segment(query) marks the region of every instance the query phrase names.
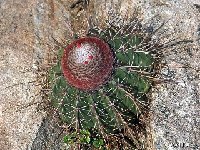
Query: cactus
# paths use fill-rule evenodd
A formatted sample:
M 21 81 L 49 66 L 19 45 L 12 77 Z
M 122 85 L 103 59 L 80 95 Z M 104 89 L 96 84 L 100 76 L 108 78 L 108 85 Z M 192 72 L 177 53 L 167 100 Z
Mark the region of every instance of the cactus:
M 70 130 L 69 133 L 65 139 L 66 142 L 71 141 L 79 143 L 83 148 L 87 147 L 111 149 L 120 149 L 119 146 L 124 147 L 123 142 L 129 149 L 136 148 L 141 148 L 142 144 L 140 140 L 134 137 L 134 127 L 140 125 L 140 120 L 139 116 L 143 113 L 143 109 L 148 103 L 148 99 L 146 95 L 151 88 L 152 82 L 149 78 L 150 75 L 154 74 L 154 66 L 156 61 L 153 56 L 155 45 L 147 44 L 151 39 L 135 26 L 132 28 L 126 26 L 121 28 L 111 26 L 106 29 L 92 28 L 88 31 L 87 38 L 81 38 L 76 40 L 65 49 L 60 51 L 57 64 L 50 69 L 49 74 L 49 81 L 52 91 L 49 97 L 53 106 L 59 111 L 60 117 L 63 122 L 66 123 Z M 97 56 L 97 59 L 88 67 L 84 67 L 84 65 L 88 66 L 91 62 L 84 64 L 77 63 L 77 59 L 82 62 L 86 60 L 80 60 L 81 56 L 77 58 L 73 55 L 79 50 L 81 46 L 88 46 L 87 44 L 94 49 L 91 57 Z M 88 131 L 87 139 L 80 140 L 81 131 Z M 76 82 L 72 80 L 71 73 L 73 74 L 78 81 Z M 73 140 L 68 137 L 73 137 L 75 132 L 77 137 Z M 91 82 L 86 84 L 84 78 L 85 78 Z M 90 54 L 86 48 L 82 50 Z M 98 41 L 95 45 L 93 39 Z M 72 68 L 66 66 L 70 66 L 71 62 Z M 118 144 L 109 144 L 113 142 Z M 98 141 L 94 139 L 101 139 Z

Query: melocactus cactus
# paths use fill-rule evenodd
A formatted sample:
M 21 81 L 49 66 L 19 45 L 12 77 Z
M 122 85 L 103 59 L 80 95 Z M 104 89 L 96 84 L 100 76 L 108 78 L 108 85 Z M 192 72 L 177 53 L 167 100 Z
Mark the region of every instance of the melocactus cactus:
M 67 79 L 68 83 L 77 88 L 83 90 L 92 90 L 96 89 L 106 81 L 110 75 L 112 71 L 114 62 L 113 54 L 108 44 L 104 42 L 104 41 L 94 37 L 84 37 L 86 38 L 81 38 L 77 40 L 76 40 L 72 43 L 64 50 L 64 54 L 62 60 L 62 68 L 64 75 Z
M 67 141 L 72 141 L 76 142 L 77 139 L 82 139 L 80 132 L 87 131 L 87 139 L 84 140 L 83 146 L 89 146 L 98 141 L 92 139 L 102 138 L 104 141 L 104 147 L 111 149 L 119 149 L 125 145 L 130 148 L 140 148 L 141 144 L 139 139 L 137 140 L 134 139 L 134 127 L 141 123 L 139 117 L 142 113 L 142 109 L 149 103 L 146 95 L 150 88 L 152 82 L 148 77 L 154 75 L 154 66 L 156 61 L 154 58 L 156 46 L 151 44 L 151 39 L 147 36 L 135 25 L 131 25 L 120 28 L 113 26 L 103 30 L 98 28 L 93 28 L 89 30 L 88 37 L 81 38 L 68 45 L 64 51 L 62 57 L 62 64 L 60 58 L 56 66 L 52 67 L 49 73 L 49 79 L 52 90 L 50 97 L 52 103 L 57 109 L 63 122 L 67 124 L 69 128 L 80 134 L 76 134 L 79 138 L 74 138 L 74 133 L 73 136 L 67 137 Z

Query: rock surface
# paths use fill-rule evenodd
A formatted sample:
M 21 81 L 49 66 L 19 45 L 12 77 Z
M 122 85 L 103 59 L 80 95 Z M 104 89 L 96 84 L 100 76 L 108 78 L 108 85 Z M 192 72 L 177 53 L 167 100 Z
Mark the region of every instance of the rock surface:
M 59 34 L 58 42 L 62 37 L 65 30 L 59 22 L 59 17 L 54 20 L 50 10 L 53 9 L 51 1 L 47 3 L 41 0 L 36 1 L 30 0 L 26 1 L 22 0 L 15 1 L 11 0 L 1 0 L 0 3 L 0 74 L 0 117 L 0 150 L 16 150 L 29 149 L 36 135 L 38 129 L 41 124 L 42 119 L 45 115 L 45 111 L 39 111 L 38 107 L 42 105 L 42 98 L 41 94 L 42 84 L 42 76 L 44 68 L 48 67 L 47 63 L 49 58 L 54 51 L 53 50 L 55 45 L 53 42 L 52 35 Z M 55 14 L 60 11 L 62 11 L 54 9 Z
M 155 34 L 154 38 L 162 42 L 166 42 L 175 39 L 175 41 L 184 40 L 195 41 L 191 43 L 184 43 L 171 46 L 164 51 L 164 60 L 168 65 L 162 71 L 162 76 L 170 80 L 170 82 L 160 84 L 154 89 L 152 109 L 152 117 L 151 132 L 153 139 L 148 149 L 167 149 L 171 150 L 184 149 L 200 149 L 200 142 L 198 137 L 200 136 L 200 114 L 199 97 L 200 93 L 199 72 L 199 60 L 200 54 L 199 49 L 200 27 L 200 4 L 199 0 L 194 0 L 190 2 L 186 0 L 152 0 L 139 2 L 139 0 L 116 0 L 104 1 L 100 0 L 90 1 L 91 3 L 87 10 L 78 8 L 77 7 L 71 11 L 70 7 L 73 1 L 51 0 L 46 1 L 42 0 L 32 1 L 34 0 L 20 0 L 16 1 L 10 0 L 0 0 L 0 76 L 0 149 L 5 150 L 20 150 L 31 149 L 35 150 L 52 149 L 61 149 L 62 145 L 59 134 L 61 130 L 55 123 L 51 117 L 45 115 L 45 111 L 38 111 L 38 106 L 40 106 L 42 101 L 41 90 L 43 88 L 41 76 L 49 65 L 53 57 L 57 50 L 58 43 L 66 44 L 66 39 L 71 39 L 73 32 L 83 35 L 86 33 L 88 23 L 95 23 L 103 26 L 111 10 L 118 12 L 125 19 L 131 17 L 137 7 L 143 20 L 143 24 L 148 23 L 154 29 L 160 26 L 162 22 L 166 22 L 162 28 Z M 90 22 L 86 20 L 94 20 Z
M 151 1 L 144 5 L 143 6 L 144 10 L 143 11 L 148 13 L 144 15 L 145 18 L 149 18 L 158 15 L 160 16 L 159 20 L 155 20 L 154 24 L 167 21 L 162 29 L 156 33 L 156 38 L 162 40 L 162 42 L 167 42 L 174 39 L 177 41 L 182 41 L 193 40 L 193 43 L 188 43 L 176 44 L 165 49 L 164 56 L 164 60 L 168 66 L 163 68 L 161 72 L 162 76 L 170 80 L 169 82 L 161 84 L 157 86 L 153 95 L 153 99 L 152 110 L 153 114 L 152 123 L 155 149 L 162 150 L 164 149 L 175 150 L 181 149 L 194 150 L 200 149 L 200 138 L 199 140 L 200 132 L 200 105 L 199 101 L 200 89 L 199 75 L 200 68 L 199 64 L 200 54 L 199 47 L 200 49 L 199 40 L 199 23 L 200 15 L 199 10 L 197 10 L 195 6 L 199 5 L 200 1 L 194 1 L 190 2 L 183 0 L 179 1 Z
M 34 73 L 33 68 L 33 62 L 35 61 L 34 50 L 34 42 L 35 42 L 31 10 L 33 5 L 31 1 L 28 3 L 22 0 L 16 1 L 9 0 L 4 1 L 0 0 L 0 5 L 0 71 L 0 114 L 0 150 L 9 150 L 26 149 L 33 139 L 41 120 L 42 116 L 37 114 L 36 109 L 37 105 L 29 105 L 31 103 L 42 100 L 38 95 L 40 87 L 35 88 L 35 82 L 37 74 Z

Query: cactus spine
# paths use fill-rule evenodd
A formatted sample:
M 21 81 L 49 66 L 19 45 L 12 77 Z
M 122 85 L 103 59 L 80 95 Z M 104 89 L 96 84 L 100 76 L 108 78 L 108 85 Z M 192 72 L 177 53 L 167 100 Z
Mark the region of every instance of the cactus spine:
M 112 149 L 116 149 L 125 145 L 130 148 L 138 148 L 142 145 L 141 141 L 134 138 L 134 127 L 140 124 L 139 116 L 142 114 L 142 109 L 148 104 L 147 93 L 151 87 L 152 82 L 147 76 L 154 74 L 154 66 L 156 61 L 153 56 L 155 45 L 149 44 L 151 40 L 135 25 L 133 26 L 125 26 L 121 28 L 113 26 L 103 30 L 98 28 L 91 28 L 88 33 L 88 37 L 95 37 L 103 40 L 110 45 L 108 46 L 113 52 L 106 52 L 107 56 L 102 54 L 100 45 L 100 49 L 95 43 L 91 48 L 96 50 L 91 53 L 85 48 L 87 55 L 91 55 L 91 57 L 99 57 L 92 62 L 92 66 L 84 67 L 83 65 L 89 66 L 88 62 L 79 66 L 75 66 L 77 61 L 84 62 L 85 57 L 76 58 L 75 54 L 79 49 L 73 51 L 74 47 L 88 46 L 86 45 L 91 42 L 86 40 L 85 46 L 82 38 L 74 42 L 71 47 L 72 50 L 68 57 L 69 61 L 66 60 L 66 52 L 69 49 L 65 49 L 63 56 L 64 63 L 61 63 L 61 59 L 59 59 L 58 63 L 49 70 L 49 80 L 52 90 L 51 94 L 49 96 L 54 107 L 56 107 L 60 114 L 62 121 L 67 124 L 69 128 L 73 130 L 77 138 L 72 138 L 72 132 L 64 141 L 71 141 L 81 143 L 82 147 L 87 147 Z M 81 84 L 83 81 L 85 76 L 91 77 L 95 76 L 100 82 L 96 85 L 95 80 L 90 80 L 89 89 L 80 88 L 72 82 L 70 78 L 66 78 L 65 68 L 61 65 L 72 65 L 67 69 L 74 73 Z M 98 76 L 99 66 L 107 66 L 100 71 L 102 76 Z M 82 132 L 88 132 L 87 136 L 84 134 L 79 134 Z M 116 143 L 117 140 L 119 143 L 115 145 L 109 143 Z

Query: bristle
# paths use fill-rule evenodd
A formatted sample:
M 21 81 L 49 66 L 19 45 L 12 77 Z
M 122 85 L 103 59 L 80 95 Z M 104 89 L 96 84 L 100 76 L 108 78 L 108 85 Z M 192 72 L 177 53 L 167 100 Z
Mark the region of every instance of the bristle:
M 97 26 L 92 28 L 88 32 L 87 37 L 76 40 L 65 49 L 62 62 L 62 67 L 65 78 L 63 77 L 57 76 L 51 79 L 52 85 L 52 101 L 59 111 L 60 110 L 63 121 L 70 127 L 75 129 L 77 132 L 69 132 L 68 138 L 74 142 L 80 144 L 87 149 L 88 147 L 93 148 L 103 148 L 119 149 L 125 147 L 130 149 L 134 148 L 139 149 L 144 146 L 138 135 L 145 129 L 145 123 L 140 120 L 140 116 L 145 115 L 147 109 L 148 111 L 149 102 L 147 95 L 153 83 L 152 78 L 157 74 L 156 67 L 160 60 L 157 50 L 159 43 L 155 43 L 151 38 L 151 34 L 147 33 L 140 23 L 139 19 L 134 18 L 129 22 L 125 21 L 119 17 L 113 22 L 110 20 L 106 29 L 102 29 Z M 59 62 L 53 71 L 56 73 L 62 70 L 55 70 L 61 66 Z M 82 131 L 86 131 L 89 133 L 89 137 L 81 134 Z M 102 71 L 99 67 L 99 65 L 103 66 Z M 75 139 L 70 137 L 75 134 Z M 87 78 L 88 82 L 84 79 Z M 68 144 L 71 142 L 65 142 Z

